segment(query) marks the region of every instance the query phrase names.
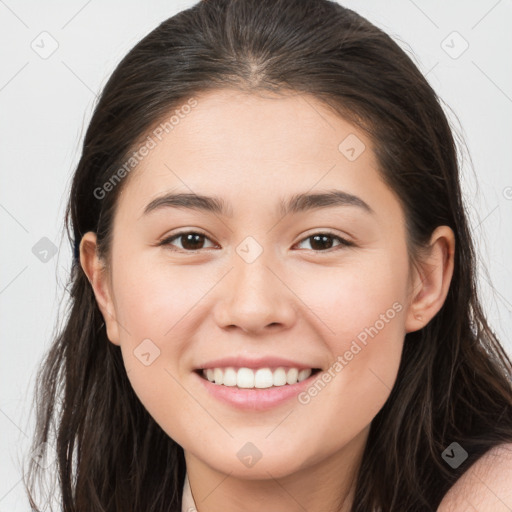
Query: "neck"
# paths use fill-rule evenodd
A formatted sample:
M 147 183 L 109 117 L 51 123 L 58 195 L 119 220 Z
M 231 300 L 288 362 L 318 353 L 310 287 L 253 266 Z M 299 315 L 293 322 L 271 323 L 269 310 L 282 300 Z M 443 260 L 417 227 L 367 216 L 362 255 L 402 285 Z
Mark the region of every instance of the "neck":
M 188 477 L 192 493 L 198 512 L 238 512 L 242 509 L 246 512 L 261 512 L 262 508 L 286 512 L 350 512 L 353 503 L 356 484 L 356 477 L 366 443 L 370 426 L 368 426 L 338 451 L 302 467 L 290 474 L 278 478 L 272 477 L 272 470 L 265 471 L 269 477 L 262 479 L 250 479 L 239 477 L 233 472 L 226 474 L 216 470 L 185 450 L 185 457 Z

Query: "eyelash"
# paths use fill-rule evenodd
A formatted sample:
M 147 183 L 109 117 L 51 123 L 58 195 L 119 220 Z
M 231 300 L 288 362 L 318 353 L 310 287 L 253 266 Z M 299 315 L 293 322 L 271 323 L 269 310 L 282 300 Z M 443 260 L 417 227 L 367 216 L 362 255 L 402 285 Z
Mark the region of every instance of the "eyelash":
M 338 249 L 355 246 L 354 243 L 343 238 L 330 231 L 320 231 L 309 235 L 298 242 L 299 244 L 309 239 L 319 235 L 325 235 L 334 239 L 337 239 L 340 243 L 339 245 L 333 248 L 324 250 L 318 250 L 310 249 L 316 253 L 329 253 Z M 166 238 L 157 244 L 160 246 L 167 246 L 171 247 L 171 242 L 185 235 L 192 234 L 200 235 L 211 241 L 207 235 L 200 231 L 183 231 Z M 205 249 L 193 250 L 177 249 L 171 248 L 172 251 L 186 253 L 195 254 Z

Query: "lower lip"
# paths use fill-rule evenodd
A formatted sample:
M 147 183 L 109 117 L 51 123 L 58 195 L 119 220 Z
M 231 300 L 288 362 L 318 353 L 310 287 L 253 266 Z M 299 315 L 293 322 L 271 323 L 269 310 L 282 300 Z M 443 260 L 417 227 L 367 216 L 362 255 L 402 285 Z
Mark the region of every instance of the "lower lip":
M 239 409 L 260 411 L 267 410 L 287 402 L 302 392 L 319 376 L 321 372 L 316 372 L 306 379 L 293 385 L 288 385 L 266 388 L 256 389 L 246 389 L 216 384 L 203 377 L 196 372 L 194 372 L 210 394 L 222 402 L 226 403 Z

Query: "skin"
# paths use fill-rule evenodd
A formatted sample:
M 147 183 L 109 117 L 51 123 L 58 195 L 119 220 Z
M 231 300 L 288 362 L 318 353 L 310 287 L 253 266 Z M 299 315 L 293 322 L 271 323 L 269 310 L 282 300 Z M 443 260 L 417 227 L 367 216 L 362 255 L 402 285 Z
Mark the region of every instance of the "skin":
M 453 272 L 454 236 L 450 228 L 441 225 L 432 234 L 430 250 L 422 262 L 411 266 L 407 252 L 404 214 L 394 193 L 382 181 L 371 142 L 365 134 L 308 95 L 263 96 L 219 89 L 196 97 L 199 104 L 146 156 L 125 182 L 114 217 L 112 251 L 107 262 L 97 258 L 95 233 L 84 234 L 80 248 L 81 264 L 92 285 L 111 342 L 120 346 L 130 382 L 144 406 L 165 432 L 184 448 L 191 489 L 199 512 L 269 510 L 322 512 L 334 510 L 338 499 L 345 498 L 343 510 L 349 510 L 353 497 L 353 481 L 365 446 L 371 421 L 383 406 L 396 379 L 405 334 L 422 328 L 442 308 Z M 365 327 L 371 326 L 397 302 L 403 307 L 307 405 L 293 400 L 267 411 L 242 411 L 212 399 L 193 372 L 199 363 L 230 355 L 276 355 L 293 359 L 327 370 Z M 337 206 L 280 217 L 276 208 L 279 200 L 300 192 L 320 192 L 337 188 L 362 198 L 375 213 L 370 214 L 355 206 Z M 233 218 L 197 211 L 164 207 L 144 216 L 144 207 L 157 197 L 169 191 L 221 196 L 231 207 Z M 198 253 L 192 253 L 184 237 L 175 239 L 172 246 L 157 246 L 158 242 L 178 232 L 197 231 L 207 234 Z M 352 162 L 337 148 L 349 134 L 355 134 L 367 148 Z M 143 340 L 150 338 L 161 354 L 147 367 L 132 353 Z M 237 252 L 236 247 L 250 235 L 264 250 L 250 265 Z M 243 465 L 236 454 L 249 440 L 263 454 L 253 467 Z M 355 243 L 350 247 L 341 246 L 336 238 L 328 239 L 332 246 L 315 245 L 310 236 L 327 231 Z
M 512 508 L 512 443 L 505 443 L 491 449 L 463 474 L 461 478 L 453 485 L 442 501 L 436 512 L 454 512 L 467 511 L 490 512 L 510 512 Z

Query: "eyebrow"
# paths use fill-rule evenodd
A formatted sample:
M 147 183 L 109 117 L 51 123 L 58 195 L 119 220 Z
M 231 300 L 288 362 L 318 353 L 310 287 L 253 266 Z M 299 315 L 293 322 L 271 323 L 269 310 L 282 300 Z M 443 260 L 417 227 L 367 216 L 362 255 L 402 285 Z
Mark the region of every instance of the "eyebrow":
M 330 207 L 353 206 L 360 208 L 366 212 L 372 214 L 376 212 L 364 201 L 359 197 L 343 191 L 334 189 L 326 192 L 309 194 L 307 193 L 299 193 L 292 196 L 288 200 L 281 199 L 278 205 L 278 209 L 283 218 L 287 215 Z M 233 217 L 232 210 L 226 202 L 220 197 L 186 193 L 169 193 L 155 199 L 148 204 L 144 210 L 143 216 L 162 208 L 168 208 L 189 209 L 207 212 L 231 218 Z

